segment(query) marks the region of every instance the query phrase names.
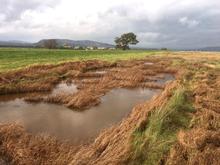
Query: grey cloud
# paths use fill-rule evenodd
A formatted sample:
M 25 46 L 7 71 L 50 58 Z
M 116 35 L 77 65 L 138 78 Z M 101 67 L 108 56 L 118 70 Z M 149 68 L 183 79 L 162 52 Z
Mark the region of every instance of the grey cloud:
M 20 19 L 21 15 L 26 11 L 29 10 L 36 10 L 40 8 L 47 7 L 52 7 L 56 5 L 61 1 L 59 0 L 47 0 L 41 1 L 43 0 L 1 0 L 0 11 L 0 15 L 2 15 L 3 16 L 5 21 L 14 21 Z
M 211 6 L 206 8 L 198 7 L 199 8 L 194 7 L 186 9 L 180 8 L 164 11 L 161 16 L 157 21 L 152 23 L 147 17 L 139 19 L 139 18 L 134 19 L 130 19 L 127 28 L 129 31 L 133 31 L 140 35 L 151 33 L 156 33 L 161 34 L 154 38 L 146 37 L 140 37 L 140 39 L 144 39 L 140 42 L 139 46 L 147 47 L 149 45 L 157 47 L 170 47 L 174 48 L 179 47 L 186 48 L 190 48 L 206 46 L 220 46 L 220 37 L 219 39 L 220 31 L 220 13 L 216 12 L 212 12 L 212 11 L 218 9 L 218 5 L 215 9 Z M 180 20 L 181 18 L 184 18 L 181 24 Z
M 25 25 L 30 29 L 28 33 L 23 33 L 23 32 L 11 34 L 0 34 L 0 39 L 2 38 L 6 39 L 16 37 L 18 37 L 13 39 L 36 40 L 47 37 L 50 38 L 58 38 L 56 37 L 75 39 L 88 39 L 97 40 L 105 42 L 113 43 L 115 37 L 122 33 L 131 31 L 135 32 L 140 40 L 139 47 L 151 47 L 188 48 L 197 48 L 205 46 L 220 46 L 220 14 L 219 10 L 220 6 L 220 2 L 202 6 L 202 5 L 182 7 L 179 2 L 168 5 L 166 8 L 160 10 L 157 17 L 154 22 L 148 17 L 150 17 L 145 10 L 139 11 L 138 6 L 121 5 L 115 6 L 106 10 L 107 11 L 97 13 L 98 19 L 94 32 L 87 34 L 76 34 L 66 30 L 73 28 L 71 27 L 58 28 L 60 26 L 50 25 L 46 25 L 42 26 L 42 34 L 34 36 L 31 32 L 32 25 Z M 5 15 L 5 22 L 6 22 L 18 19 L 26 10 L 38 10 L 43 7 L 52 7 L 60 2 L 57 0 L 46 0 L 44 3 L 38 0 L 31 1 L 29 0 L 17 1 L 12 3 L 13 0 L 1 0 L 5 3 L 5 7 L 0 6 L 0 13 Z M 82 26 L 90 26 L 85 19 L 78 23 Z

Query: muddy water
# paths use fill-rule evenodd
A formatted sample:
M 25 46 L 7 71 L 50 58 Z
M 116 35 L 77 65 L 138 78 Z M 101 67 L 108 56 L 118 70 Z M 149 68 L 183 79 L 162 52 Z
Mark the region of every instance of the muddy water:
M 134 89 L 130 90 L 126 89 L 115 89 L 105 95 L 101 98 L 102 102 L 99 106 L 93 107 L 89 110 L 81 112 L 74 111 L 64 107 L 65 106 L 43 103 L 36 104 L 26 103 L 23 99 L 19 98 L 9 101 L 0 101 L 0 123 L 11 122 L 18 122 L 24 126 L 28 131 L 35 134 L 44 133 L 58 137 L 58 138 L 70 140 L 71 142 L 76 144 L 83 143 L 87 141 L 98 134 L 100 130 L 110 126 L 122 120 L 131 110 L 134 105 L 145 101 L 149 99 L 156 94 L 159 90 L 139 89 Z
M 96 136 L 101 130 L 110 126 L 122 120 L 122 118 L 129 114 L 132 109 L 134 105 L 145 101 L 149 99 L 156 94 L 160 90 L 155 90 L 136 88 L 138 89 L 116 89 L 111 91 L 101 98 L 101 104 L 88 110 L 81 112 L 74 111 L 67 108 L 63 106 L 59 105 L 44 103 L 29 103 L 25 102 L 23 98 L 28 95 L 24 94 L 12 95 L 0 96 L 0 123 L 6 123 L 17 122 L 23 125 L 27 131 L 36 134 L 42 133 L 51 135 L 61 139 L 65 139 L 77 144 L 86 142 L 90 139 Z M 77 87 L 72 83 L 68 84 L 64 83 L 59 83 L 50 93 L 46 93 L 42 95 L 55 95 L 61 93 L 67 93 L 71 94 L 77 92 Z M 156 83 L 163 84 L 170 80 L 174 80 L 174 76 L 167 74 L 162 74 L 158 76 Z
M 174 75 L 165 73 L 158 76 L 162 76 L 159 78 L 157 78 L 156 83 L 160 84 L 161 85 L 168 83 L 167 82 L 175 79 Z
M 6 101 L 4 102 L 14 100 L 19 98 L 21 99 L 28 96 L 32 95 L 33 96 L 35 95 L 40 96 L 44 96 L 60 94 L 64 93 L 67 94 L 72 94 L 77 92 L 78 91 L 77 86 L 73 83 L 67 83 L 61 82 L 60 84 L 56 85 L 54 89 L 50 92 L 44 92 L 24 93 L 14 94 L 4 95 L 0 95 L 0 102 Z

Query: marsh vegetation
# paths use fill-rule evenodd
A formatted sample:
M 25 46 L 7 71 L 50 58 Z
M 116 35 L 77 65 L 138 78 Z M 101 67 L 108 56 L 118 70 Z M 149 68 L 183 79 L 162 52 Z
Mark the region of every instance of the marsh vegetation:
M 220 60 L 218 53 L 154 52 L 154 56 L 140 52 L 138 56 L 127 57 L 123 60 L 115 60 L 125 58 L 123 53 L 113 60 L 108 61 L 96 60 L 88 60 L 68 62 L 55 64 L 39 65 L 24 68 L 13 70 L 7 69 L 1 72 L 0 81 L 0 105 L 1 113 L 0 138 L 1 142 L 0 149 L 1 161 L 11 164 L 99 164 L 206 164 L 210 162 L 218 164 L 220 155 L 219 148 L 219 125 L 220 117 L 219 113 L 220 105 L 219 98 L 220 94 L 219 67 Z M 27 122 L 13 123 L 17 118 Z

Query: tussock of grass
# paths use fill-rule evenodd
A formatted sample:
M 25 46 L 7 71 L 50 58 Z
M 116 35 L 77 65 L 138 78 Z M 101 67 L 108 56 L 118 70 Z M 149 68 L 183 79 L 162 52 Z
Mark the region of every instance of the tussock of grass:
M 190 119 L 189 112 L 193 112 L 193 108 L 187 97 L 187 90 L 183 89 L 178 89 L 174 91 L 173 95 L 170 99 L 167 104 L 158 109 L 155 110 L 149 115 L 148 120 L 144 129 L 138 129 L 134 132 L 133 139 L 133 144 L 134 154 L 132 159 L 131 164 L 148 164 L 146 165 L 154 164 L 152 165 L 159 164 L 163 160 L 163 156 L 167 153 L 172 145 L 176 140 L 176 134 L 179 129 L 187 129 Z

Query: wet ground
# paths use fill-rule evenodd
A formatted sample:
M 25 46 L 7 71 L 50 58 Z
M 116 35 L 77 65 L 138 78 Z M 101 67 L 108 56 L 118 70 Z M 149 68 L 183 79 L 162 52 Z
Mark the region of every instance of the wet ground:
M 19 74 L 3 75 L 1 87 L 5 87 L 0 89 L 0 94 L 17 93 L 50 90 L 58 83 L 62 81 L 68 82 L 73 79 L 77 86 L 76 94 L 87 88 L 94 89 L 90 92 L 85 93 L 82 98 L 97 91 L 98 88 L 102 92 L 97 92 L 95 96 L 106 94 L 99 105 L 101 106 L 107 96 L 116 90 L 120 90 L 126 88 L 134 88 L 135 90 L 141 87 L 152 88 L 151 84 L 156 83 L 163 83 L 164 79 L 163 75 L 157 75 L 163 73 L 170 73 L 176 76 L 177 80 L 164 88 L 156 88 L 161 90 L 165 89 L 161 95 L 154 100 L 143 104 L 137 108 L 132 110 L 126 110 L 118 121 L 124 120 L 119 125 L 116 120 L 111 123 L 105 124 L 105 121 L 94 121 L 101 125 L 107 129 L 97 136 L 95 141 L 90 144 L 79 147 L 60 141 L 54 141 L 54 138 L 40 137 L 28 134 L 22 126 L 10 124 L 1 124 L 0 134 L 1 140 L 1 153 L 0 164 L 30 164 L 62 164 L 119 164 L 126 162 L 132 164 L 137 162 L 130 162 L 130 160 L 135 160 L 137 148 L 139 153 L 137 159 L 147 154 L 152 155 L 152 149 L 142 148 L 143 144 L 148 147 L 154 147 L 156 153 L 161 152 L 161 145 L 155 148 L 154 142 L 148 141 L 148 134 L 146 138 L 138 137 L 133 137 L 134 130 L 144 132 L 146 122 L 149 116 L 145 114 L 159 106 L 165 106 L 173 95 L 173 91 L 183 86 L 185 89 L 187 82 L 182 83 L 183 76 L 189 74 L 199 80 L 190 82 L 189 99 L 199 113 L 193 113 L 192 118 L 202 122 L 190 123 L 190 129 L 178 131 L 175 132 L 176 140 L 172 148 L 167 147 L 171 154 L 162 154 L 157 158 L 157 162 L 161 161 L 172 164 L 191 163 L 203 164 L 208 161 L 211 164 L 219 163 L 218 128 L 219 117 L 218 112 L 219 107 L 218 96 L 219 78 L 217 70 L 209 69 L 196 61 L 201 60 L 201 55 L 196 53 L 186 54 L 176 53 L 168 53 L 166 58 L 161 58 L 160 62 L 155 55 L 152 59 L 142 61 L 122 62 L 117 63 L 116 68 L 109 68 L 106 74 L 101 75 L 95 74 L 89 74 L 86 72 L 93 72 L 97 70 L 105 70 L 105 67 L 97 67 L 98 62 L 94 62 L 91 68 L 90 61 L 88 67 L 84 65 L 77 70 L 78 64 L 88 64 L 87 62 L 61 66 L 53 68 L 48 67 L 45 73 L 57 73 L 61 79 L 49 78 L 37 85 L 33 84 L 43 76 L 46 67 L 29 69 Z M 44 112 L 36 113 L 35 117 L 39 115 L 39 121 L 34 123 L 41 126 L 33 127 L 32 133 L 39 134 L 38 128 L 49 128 L 47 122 L 51 120 L 52 125 L 57 128 L 55 132 L 62 138 L 68 138 L 70 129 L 70 134 L 73 127 L 71 125 L 65 126 L 65 120 L 71 119 L 71 116 L 76 116 L 80 120 L 70 121 L 75 125 L 84 119 L 77 116 L 87 116 L 85 115 L 93 112 L 95 120 L 101 120 L 99 115 L 93 111 L 94 105 L 87 110 L 78 112 L 68 109 L 64 110 L 62 106 L 61 110 L 65 111 L 64 115 L 60 115 L 59 109 L 54 108 L 55 112 L 46 110 L 45 114 L 58 119 L 56 123 L 54 119 L 44 117 Z M 2 102 L 1 106 L 5 106 L 9 101 L 13 102 L 18 96 L 14 96 L 14 98 L 6 99 L 0 99 Z M 79 137 L 70 137 L 69 139 L 79 138 L 86 135 L 87 129 L 78 130 Z M 159 142 L 166 143 L 169 138 L 162 136 L 164 134 L 158 133 Z M 96 79 L 91 81 L 85 81 L 86 86 L 80 86 L 81 80 L 90 79 Z M 27 83 L 18 84 L 14 86 L 21 78 L 29 81 L 22 81 Z M 140 142 L 134 149 L 133 140 Z M 31 104 L 42 108 L 43 103 Z M 56 134 L 51 129 L 50 132 L 46 130 L 47 134 Z M 151 62 L 155 64 L 147 64 L 143 65 L 145 61 Z M 116 125 L 110 129 L 107 127 L 112 124 Z M 77 101 L 80 95 L 76 95 L 77 97 L 73 101 Z M 203 72 L 201 73 L 197 67 L 202 68 Z M 25 110 L 33 115 L 32 110 Z M 10 86 L 15 88 L 7 88 L 8 82 Z M 177 125 L 178 130 L 183 125 Z M 190 58 L 198 60 L 192 62 Z M 210 54 L 207 55 L 207 61 L 210 57 Z M 188 159 L 182 156 L 185 153 Z M 54 103 L 50 106 L 57 107 Z M 46 122 L 41 122 L 42 117 Z M 19 116 L 25 116 L 22 112 Z M 30 80 L 30 70 L 32 75 Z M 113 80 L 115 84 L 110 84 Z M 41 110 L 36 108 L 36 112 Z M 116 108 L 111 108 L 112 112 Z M 83 127 L 79 123 L 77 126 Z M 182 59 L 190 60 L 189 62 Z M 107 83 L 102 86 L 103 82 Z M 40 87 L 45 84 L 44 88 Z M 213 60 L 217 59 L 217 55 Z M 74 70 L 71 66 L 75 66 Z M 92 84 L 88 86 L 88 82 Z M 142 85 L 145 83 L 150 85 Z M 129 117 L 125 117 L 129 113 Z M 55 100 L 55 103 L 60 103 Z M 65 99 L 64 104 L 67 104 Z M 168 120 L 174 120 L 169 118 Z M 75 139 L 75 142 L 79 141 Z
M 129 113 L 134 105 L 145 101 L 149 99 L 156 94 L 160 90 L 156 90 L 144 89 L 139 88 L 137 89 L 116 89 L 111 91 L 101 98 L 101 104 L 90 109 L 86 111 L 80 112 L 74 111 L 67 108 L 63 106 L 59 105 L 44 103 L 32 104 L 34 103 L 28 103 L 23 100 L 18 98 L 12 101 L 0 102 L 0 122 L 18 122 L 24 126 L 29 132 L 34 133 L 44 133 L 56 136 L 56 137 L 69 140 L 74 143 L 84 142 L 98 134 L 99 131 L 114 124 L 114 123 L 118 122 Z
M 174 76 L 171 74 L 160 74 L 158 78 L 156 79 L 156 83 L 160 84 L 161 85 L 166 83 L 167 81 L 174 80 Z
M 34 98 L 36 93 L 28 94 L 5 95 L 0 96 L 0 123 L 8 123 L 17 122 L 22 125 L 28 132 L 36 134 L 46 134 L 54 136 L 60 139 L 64 139 L 70 141 L 75 144 L 85 143 L 97 135 L 100 131 L 113 125 L 119 122 L 130 113 L 133 107 L 137 104 L 141 103 L 150 99 L 160 91 L 159 89 L 152 89 L 136 87 L 131 89 L 119 88 L 114 88 L 101 97 L 101 103 L 96 106 L 92 106 L 88 109 L 84 111 L 77 111 L 73 109 L 70 109 L 62 105 L 53 104 L 48 102 L 40 102 L 36 103 L 26 102 L 24 98 L 27 96 Z M 73 81 L 69 83 L 62 82 L 55 86 L 51 92 L 44 93 L 40 94 L 44 97 L 60 95 L 61 94 L 67 94 L 62 96 L 64 97 L 75 94 L 79 91 Z M 175 79 L 174 78 L 173 74 L 158 74 L 155 78 L 155 84 L 164 85 L 167 81 Z M 105 74 L 109 71 L 100 69 L 95 71 L 96 74 Z M 146 61 L 145 65 L 152 65 L 154 64 Z M 92 80 L 93 76 L 87 78 L 88 79 Z M 83 80 L 87 79 L 83 77 L 82 80 Z

